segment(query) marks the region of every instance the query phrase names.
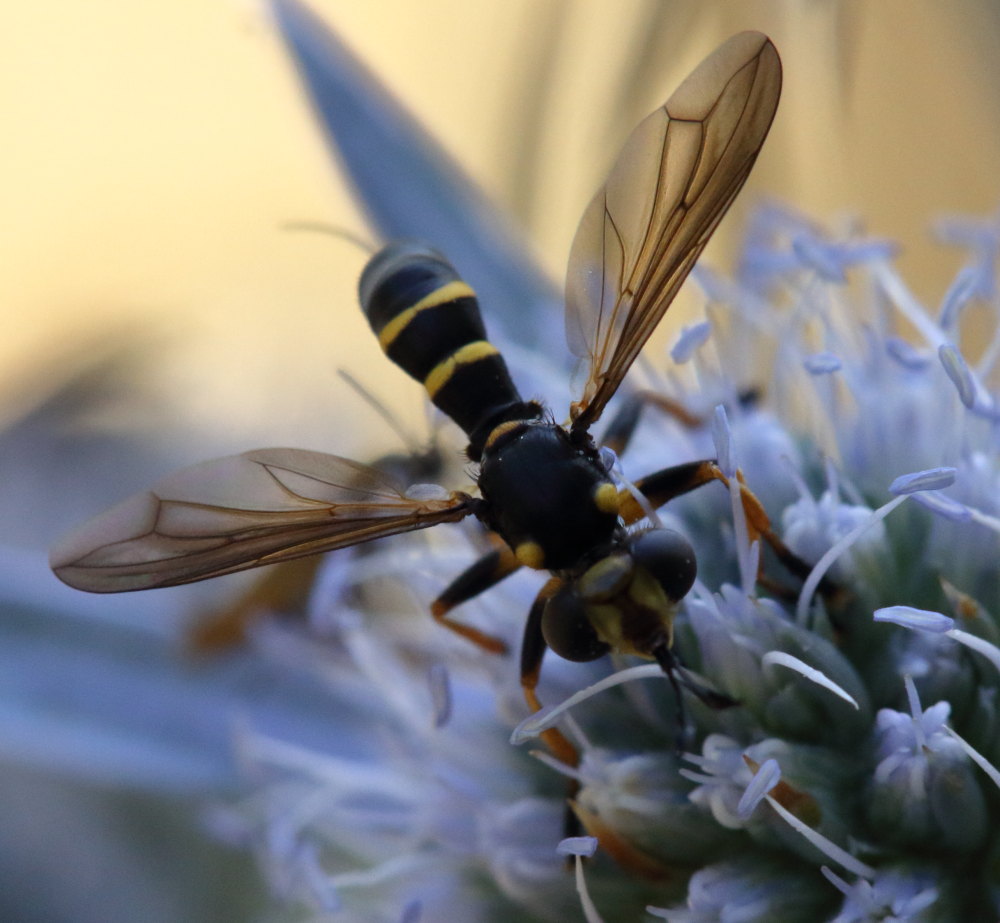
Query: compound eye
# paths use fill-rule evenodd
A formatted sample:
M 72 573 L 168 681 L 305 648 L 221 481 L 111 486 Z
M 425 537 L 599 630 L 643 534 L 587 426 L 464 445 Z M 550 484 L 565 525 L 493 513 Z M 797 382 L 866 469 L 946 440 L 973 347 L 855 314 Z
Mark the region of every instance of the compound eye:
M 543 612 L 541 630 L 546 643 L 553 652 L 567 660 L 575 662 L 586 662 L 598 659 L 610 650 L 610 646 L 600 639 L 593 625 L 587 617 L 585 605 L 578 595 L 569 588 L 564 588 L 548 601 Z
M 694 550 L 685 537 L 673 530 L 657 528 L 639 534 L 631 542 L 632 557 L 636 565 L 646 570 L 660 585 L 670 600 L 679 601 L 690 591 L 697 574 L 697 565 Z

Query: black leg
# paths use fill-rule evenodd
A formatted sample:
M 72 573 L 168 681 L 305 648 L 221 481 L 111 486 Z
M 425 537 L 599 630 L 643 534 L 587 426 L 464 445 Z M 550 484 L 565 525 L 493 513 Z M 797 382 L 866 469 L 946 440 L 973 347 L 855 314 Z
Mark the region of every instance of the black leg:
M 662 506 L 671 500 L 715 480 L 726 481 L 713 459 L 706 459 L 673 466 L 653 473 L 637 480 L 634 485 L 646 498 L 654 509 Z M 631 524 L 643 518 L 645 511 L 632 495 L 626 492 L 621 495 L 621 514 L 627 524 Z
M 478 595 L 510 575 L 521 566 L 508 547 L 504 546 L 489 552 L 480 558 L 458 576 L 431 605 L 431 613 L 436 621 L 488 651 L 501 654 L 507 651 L 506 645 L 498 638 L 451 619 L 448 614 L 453 608 Z
M 539 678 L 542 664 L 547 647 L 541 628 L 544 609 L 549 600 L 564 584 L 558 577 L 552 577 L 543 587 L 533 603 L 525 626 L 521 654 L 520 674 L 523 693 L 530 709 L 535 713 L 543 707 L 535 692 Z M 559 729 L 551 728 L 541 733 L 541 737 L 552 754 L 562 763 L 575 768 L 579 762 L 579 755 L 576 749 Z M 568 781 L 566 809 L 564 815 L 564 837 L 581 835 L 581 823 L 574 808 L 575 800 L 580 785 L 575 778 Z

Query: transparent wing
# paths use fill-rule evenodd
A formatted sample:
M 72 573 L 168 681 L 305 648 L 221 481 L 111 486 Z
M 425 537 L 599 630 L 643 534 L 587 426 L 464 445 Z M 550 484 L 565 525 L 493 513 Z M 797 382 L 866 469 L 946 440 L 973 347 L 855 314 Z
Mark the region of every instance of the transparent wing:
M 49 558 L 53 571 L 65 584 L 92 592 L 115 592 L 175 585 L 348 546 L 465 517 L 476 503 L 466 494 L 453 493 L 441 499 L 411 499 L 389 479 L 371 467 L 336 456 L 295 449 L 265 449 L 207 462 L 173 473 L 146 492 L 134 496 L 90 522 L 55 546 Z
M 662 107 L 641 122 L 627 141 L 606 182 L 586 209 L 571 249 L 566 288 L 566 326 L 570 350 L 588 361 L 588 377 L 581 397 L 571 408 L 574 429 L 586 428 L 596 420 L 670 304 L 717 225 L 746 180 L 775 116 L 781 88 L 781 63 L 773 43 L 761 33 L 745 32 L 731 38 L 700 64 Z

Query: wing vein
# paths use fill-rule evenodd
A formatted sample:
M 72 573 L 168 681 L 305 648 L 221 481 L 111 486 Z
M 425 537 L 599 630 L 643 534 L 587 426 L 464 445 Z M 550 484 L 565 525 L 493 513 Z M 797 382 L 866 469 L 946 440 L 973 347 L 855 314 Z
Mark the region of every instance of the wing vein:
M 781 66 L 772 42 L 758 33 L 741 33 L 715 51 L 666 102 L 641 123 L 627 141 L 606 182 L 586 210 L 572 247 L 567 279 L 567 332 L 572 350 L 588 361 L 588 376 L 580 398 L 571 409 L 574 429 L 586 428 L 596 421 L 677 293 L 714 230 L 743 185 L 767 135 L 780 96 Z

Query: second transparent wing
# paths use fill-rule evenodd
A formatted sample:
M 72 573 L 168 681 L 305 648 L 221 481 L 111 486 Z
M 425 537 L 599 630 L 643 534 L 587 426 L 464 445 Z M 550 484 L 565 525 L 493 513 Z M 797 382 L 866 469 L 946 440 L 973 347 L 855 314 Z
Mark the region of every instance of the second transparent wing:
M 49 561 L 58 578 L 71 586 L 92 592 L 117 592 L 180 584 L 348 546 L 465 517 L 473 511 L 474 499 L 457 492 L 438 499 L 414 499 L 374 468 L 336 456 L 296 449 L 264 449 L 202 463 L 170 475 L 145 492 L 132 497 L 73 532 L 53 549 Z

